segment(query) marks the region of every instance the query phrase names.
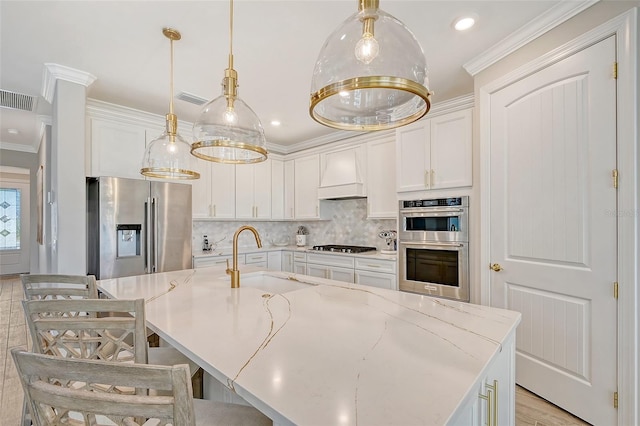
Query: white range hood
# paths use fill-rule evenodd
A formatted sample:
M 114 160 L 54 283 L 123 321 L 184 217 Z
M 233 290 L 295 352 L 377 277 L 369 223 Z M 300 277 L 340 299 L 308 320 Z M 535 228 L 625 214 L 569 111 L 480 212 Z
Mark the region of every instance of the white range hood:
M 327 153 L 321 155 L 321 182 L 318 191 L 318 198 L 328 200 L 363 198 L 367 196 L 364 177 L 366 174 L 363 166 L 365 163 L 365 153 L 364 146 L 352 147 Z

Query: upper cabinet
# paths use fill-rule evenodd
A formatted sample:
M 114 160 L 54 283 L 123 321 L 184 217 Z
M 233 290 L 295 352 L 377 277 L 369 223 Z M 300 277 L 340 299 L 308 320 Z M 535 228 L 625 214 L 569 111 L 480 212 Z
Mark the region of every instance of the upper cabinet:
M 271 219 L 272 173 L 271 160 L 268 159 L 260 163 L 236 165 L 235 169 L 236 177 L 236 198 L 235 202 L 236 208 L 236 218 L 246 219 L 250 218 L 255 219 Z
M 318 196 L 318 189 L 320 181 L 320 175 L 319 154 L 311 155 L 295 159 L 294 168 L 295 181 L 294 192 L 294 211 L 296 219 L 316 219 L 320 217 L 320 206 Z
M 396 177 L 397 191 L 402 192 L 472 186 L 472 109 L 466 109 L 440 115 L 396 129 Z
M 366 146 L 367 154 L 367 184 L 368 188 L 367 207 L 367 218 L 384 218 L 395 219 L 397 216 L 397 198 L 395 176 L 395 171 L 396 145 L 395 134 L 391 133 L 390 135 L 378 140 L 368 142 Z
M 235 165 L 197 160 L 198 170 L 201 174 L 200 179 L 192 181 L 193 217 L 203 219 L 207 218 L 222 219 L 231 219 L 235 218 L 236 193 L 235 184 Z

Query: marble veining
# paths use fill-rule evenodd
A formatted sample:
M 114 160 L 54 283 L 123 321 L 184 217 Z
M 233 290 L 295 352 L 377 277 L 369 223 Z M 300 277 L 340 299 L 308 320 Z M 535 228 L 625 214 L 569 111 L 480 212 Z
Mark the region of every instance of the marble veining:
M 242 277 L 249 277 L 252 272 L 262 273 L 259 268 L 243 265 L 239 289 L 232 289 L 222 266 L 99 281 L 102 292 L 114 298 L 145 298 L 147 324 L 170 344 L 181 350 L 208 373 L 279 424 L 357 425 L 362 424 L 445 424 L 480 379 L 487 364 L 501 349 L 501 343 L 512 336 L 520 319 L 518 313 L 419 295 L 269 270 L 269 276 L 314 284 L 306 287 L 275 294 L 255 287 L 242 287 Z

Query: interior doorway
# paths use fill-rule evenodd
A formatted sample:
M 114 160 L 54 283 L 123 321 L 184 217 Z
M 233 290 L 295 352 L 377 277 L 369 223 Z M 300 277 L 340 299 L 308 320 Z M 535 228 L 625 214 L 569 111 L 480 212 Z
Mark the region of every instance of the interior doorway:
M 30 177 L 28 169 L 2 166 L 0 170 L 0 274 L 5 275 L 30 272 Z

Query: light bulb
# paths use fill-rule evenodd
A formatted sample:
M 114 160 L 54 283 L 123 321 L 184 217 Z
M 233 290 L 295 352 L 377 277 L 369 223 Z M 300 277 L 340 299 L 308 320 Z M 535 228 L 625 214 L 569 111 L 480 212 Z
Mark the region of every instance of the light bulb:
M 379 45 L 376 39 L 370 33 L 365 33 L 361 39 L 357 43 L 355 49 L 355 55 L 357 59 L 365 64 L 369 64 L 378 56 L 379 50 Z
M 238 117 L 233 107 L 227 107 L 224 113 L 224 120 L 227 124 L 232 125 L 236 124 Z
M 171 141 L 167 146 L 167 151 L 172 154 L 176 152 L 177 150 L 177 148 L 175 142 Z

